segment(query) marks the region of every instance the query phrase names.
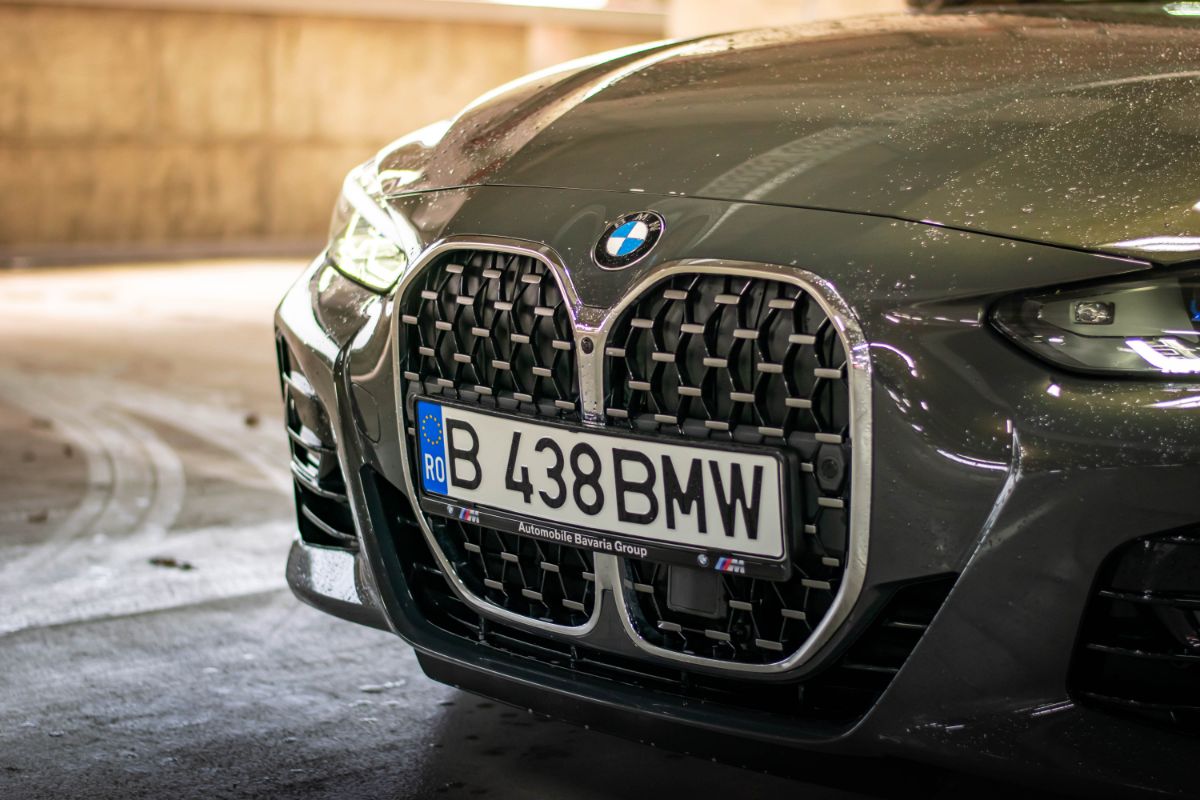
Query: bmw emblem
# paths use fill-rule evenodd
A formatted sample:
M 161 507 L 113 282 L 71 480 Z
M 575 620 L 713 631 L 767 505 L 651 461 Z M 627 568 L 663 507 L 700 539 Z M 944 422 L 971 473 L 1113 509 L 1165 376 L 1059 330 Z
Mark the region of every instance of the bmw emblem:
M 626 267 L 641 259 L 654 247 L 661 235 L 665 224 L 661 215 L 652 211 L 643 211 L 623 216 L 609 225 L 600 239 L 594 251 L 594 259 L 601 267 L 609 269 L 618 269 Z

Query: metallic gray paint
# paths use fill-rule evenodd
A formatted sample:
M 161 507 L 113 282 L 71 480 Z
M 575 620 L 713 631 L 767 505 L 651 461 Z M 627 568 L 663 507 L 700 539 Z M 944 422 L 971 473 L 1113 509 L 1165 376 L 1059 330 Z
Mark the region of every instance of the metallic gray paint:
M 405 169 L 407 183 L 384 182 L 394 192 L 483 184 L 635 191 L 652 198 L 682 196 L 852 211 L 1122 254 L 1144 253 L 1121 242 L 1161 236 L 1200 236 L 1200 159 L 1194 109 L 1200 106 L 1200 19 L 1168 16 L 1155 6 L 1022 9 L 1018 11 L 880 18 L 820 26 L 752 32 L 659 47 L 568 74 L 543 79 L 490 99 L 462 114 L 441 140 L 429 147 L 413 142 L 384 151 L 381 170 Z M 1160 261 L 1200 259 L 1200 242 L 1192 251 L 1156 254 Z
M 596 320 L 656 269 L 679 260 L 795 265 L 820 275 L 852 308 L 870 348 L 873 420 L 871 554 L 859 602 L 823 648 L 792 677 L 817 671 L 863 628 L 887 589 L 899 581 L 951 572 L 962 575 L 932 627 L 876 707 L 852 730 L 796 723 L 774 727 L 706 709 L 645 703 L 644 714 L 674 725 L 829 753 L 895 755 L 1112 797 L 1147 791 L 1186 797 L 1195 793 L 1188 742 L 1176 735 L 1073 706 L 1065 690 L 1068 661 L 1096 569 L 1114 547 L 1140 536 L 1200 522 L 1200 409 L 1164 405 L 1200 395 L 1200 382 L 1088 378 L 1059 371 L 1020 352 L 985 324 L 991 304 L 1010 293 L 1158 269 L 1148 261 L 1082 251 L 1120 233 L 1197 232 L 1176 202 L 1198 188 L 1194 134 L 1152 116 L 1198 85 L 1190 78 L 1099 86 L 1073 93 L 1063 110 L 1041 80 L 1103 83 L 1142 70 L 1178 71 L 1198 59 L 1196 30 L 1155 15 L 1092 9 L 890 21 L 853 29 L 747 35 L 744 48 L 727 51 L 713 43 L 648 50 L 565 77 L 542 93 L 517 89 L 467 113 L 438 146 L 396 148 L 383 161 L 417 174 L 390 205 L 410 233 L 413 261 L 434 242 L 453 236 L 515 238 L 553 248 L 569 275 L 581 319 Z M 401 486 L 404 466 L 393 382 L 392 298 L 382 298 L 340 276 L 319 259 L 281 305 L 277 323 L 333 417 L 363 543 L 351 581 L 362 600 L 362 620 L 390 626 L 419 648 L 431 670 L 495 695 L 525 701 L 536 684 L 547 706 L 596 719 L 632 697 L 581 681 L 572 683 L 462 647 L 414 615 L 393 547 L 372 524 L 367 492 L 355 465 L 367 464 Z M 732 100 L 724 108 L 762 136 L 744 138 L 750 151 L 789 133 L 791 123 L 774 119 L 798 88 L 772 76 L 768 55 L 810 79 L 824 129 L 871 130 L 877 137 L 778 187 L 779 203 L 671 195 L 671 180 L 710 181 L 716 169 L 696 153 L 723 135 L 721 115 L 688 88 L 763 87 L 757 117 Z M 642 101 L 638 86 L 669 108 L 698 115 L 689 128 L 695 162 L 641 165 L 664 192 L 651 203 L 669 222 L 664 238 L 645 260 L 618 273 L 600 270 L 589 256 L 607 221 L 652 205 L 646 194 L 598 180 L 602 169 L 569 157 L 585 150 L 597 163 L 617 156 L 602 140 L 606 107 L 631 137 L 652 140 L 673 130 L 662 114 L 629 115 Z M 973 86 L 994 100 L 960 115 L 922 110 L 910 127 L 873 125 L 870 103 L 903 101 L 908 90 L 950 97 Z M 351 617 L 347 579 L 329 576 L 334 559 L 308 555 L 300 544 L 288 577 L 306 600 Z M 1095 153 L 1092 142 L 1111 136 L 1068 114 L 1092 97 L 1121 122 L 1122 142 L 1146 128 L 1146 139 L 1129 147 L 1154 148 L 1162 173 L 1139 171 L 1146 150 Z M 971 37 L 1006 70 L 1029 69 L 1030 80 L 1007 87 L 964 62 Z M 563 176 L 555 185 L 596 184 L 575 190 L 479 184 L 538 174 Z M 637 656 L 624 631 L 605 622 L 589 645 Z M 819 172 L 822 195 L 863 214 L 797 207 Z M 911 201 L 893 198 L 881 188 L 918 173 L 928 179 Z M 1016 198 L 1041 186 L 1063 189 L 1044 196 L 1045 215 L 1023 213 Z M 888 66 L 907 66 L 885 93 L 870 95 L 868 78 L 890 80 Z M 1017 156 L 1021 142 L 1041 143 L 1019 169 L 999 170 Z M 895 219 L 936 209 L 947 226 Z M 1141 87 L 1132 117 L 1118 102 L 1131 85 Z M 352 386 L 368 392 L 379 408 L 359 408 Z M 1056 79 L 1046 59 L 1057 49 L 1066 67 Z M 602 619 L 618 620 L 614 596 L 606 593 Z M 910 130 L 945 130 L 947 139 L 923 140 Z M 1192 159 L 1165 147 L 1168 142 L 1190 143 Z M 887 155 L 869 170 L 857 166 L 870 153 Z M 837 62 L 847 67 L 844 82 L 827 78 Z M 694 110 L 682 108 L 689 91 L 700 98 Z M 952 143 L 942 164 L 936 142 Z M 472 187 L 434 191 L 456 180 Z M 1025 94 L 1002 107 L 1018 84 Z M 778 42 L 807 36 L 791 50 Z M 847 110 L 832 102 L 845 91 Z
M 963 573 L 943 611 L 880 703 L 853 731 L 823 731 L 801 723 L 770 738 L 820 750 L 897 755 L 955 766 L 1121 793 L 1145 784 L 1180 793 L 1192 791 L 1179 737 L 1070 706 L 1065 687 L 1066 666 L 1094 572 L 1110 550 L 1131 538 L 1200 521 L 1193 498 L 1200 471 L 1200 413 L 1155 405 L 1200 394 L 1200 384 L 1099 380 L 1060 373 L 1016 349 L 982 322 L 992 301 L 1013 291 L 1105 275 L 1124 275 L 1149 269 L 1140 262 L 859 215 L 677 198 L 660 207 L 671 227 L 646 264 L 615 274 L 592 265 L 589 251 L 607 220 L 638 208 L 645 199 L 635 194 L 487 187 L 417 194 L 394 202 L 423 245 L 454 235 L 513 237 L 555 245 L 584 308 L 615 303 L 656 265 L 684 258 L 812 264 L 854 310 L 872 347 L 874 455 L 871 558 L 859 604 L 821 652 L 797 676 L 818 670 L 862 629 L 883 593 L 897 581 L 950 572 Z M 348 464 L 365 463 L 402 484 L 403 463 L 392 390 L 391 302 L 360 288 L 318 261 L 281 307 L 278 323 L 321 397 L 333 410 Z M 361 506 L 363 571 L 390 625 L 425 652 L 479 668 L 478 656 L 462 652 L 413 619 L 395 555 L 369 523 L 361 482 L 351 474 L 351 497 Z M 378 445 L 362 434 L 349 384 L 365 386 L 380 402 Z M 695 709 L 670 718 L 757 738 L 763 731 Z M 624 652 L 625 632 L 602 629 L 595 645 Z M 571 693 L 608 704 L 622 700 L 576 684 Z M 493 664 L 492 675 L 511 673 L 512 665 Z M 777 231 L 789 231 L 795 240 L 780 244 Z M 547 692 L 565 691 L 542 676 Z

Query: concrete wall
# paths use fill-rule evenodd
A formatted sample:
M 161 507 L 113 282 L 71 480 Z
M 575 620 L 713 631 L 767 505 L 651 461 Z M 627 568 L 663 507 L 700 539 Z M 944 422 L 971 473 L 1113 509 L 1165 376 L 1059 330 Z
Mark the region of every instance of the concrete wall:
M 398 135 L 452 114 L 480 93 L 521 74 L 565 60 L 654 38 L 698 35 L 730 29 L 903 9 L 903 0 L 649 0 L 640 4 L 660 13 L 593 15 L 586 25 L 570 12 L 417 0 L 222 0 L 220 6 L 251 9 L 221 13 L 190 9 L 218 5 L 205 0 L 0 0 L 0 264 L 64 253 L 64 246 L 87 254 L 196 245 L 199 252 L 253 242 L 269 250 L 281 243 L 309 243 L 323 236 L 337 189 L 346 170 Z M 304 15 L 303 8 L 345 8 L 344 16 Z M 438 20 L 420 17 L 424 9 L 438 9 Z
M 343 173 L 394 137 L 451 114 L 482 92 L 554 59 L 623 46 L 649 38 L 644 32 L 541 29 L 527 25 L 444 21 L 398 20 L 42 6 L 0 4 L 0 248 L 10 256 L 42 246 L 308 240 L 322 236 Z
M 905 0 L 731 0 L 667 0 L 667 33 L 673 37 L 687 37 L 747 28 L 783 25 L 864 15 L 904 12 L 907 8 Z

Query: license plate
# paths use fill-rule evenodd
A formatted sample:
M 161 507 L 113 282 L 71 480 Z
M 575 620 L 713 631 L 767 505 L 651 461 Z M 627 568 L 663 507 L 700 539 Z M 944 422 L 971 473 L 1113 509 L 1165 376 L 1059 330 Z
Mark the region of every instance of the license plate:
M 418 450 L 418 482 L 423 491 L 422 507 L 429 511 L 549 541 L 638 558 L 653 558 L 744 574 L 763 572 L 763 562 L 773 562 L 767 570 L 777 578 L 784 566 L 788 461 L 780 452 L 676 444 L 657 439 L 580 430 L 420 399 L 415 403 Z

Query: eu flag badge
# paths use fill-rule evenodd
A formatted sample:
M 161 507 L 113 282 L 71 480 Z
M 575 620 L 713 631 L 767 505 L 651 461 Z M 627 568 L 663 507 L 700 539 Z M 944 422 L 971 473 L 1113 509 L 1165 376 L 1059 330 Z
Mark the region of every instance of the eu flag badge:
M 426 492 L 443 495 L 448 494 L 446 440 L 444 429 L 442 409 L 440 405 L 424 401 L 418 401 L 416 406 L 419 449 L 419 467 L 421 472 L 422 484 Z

